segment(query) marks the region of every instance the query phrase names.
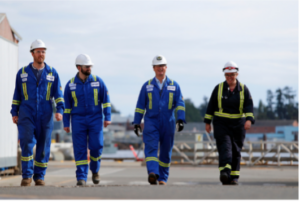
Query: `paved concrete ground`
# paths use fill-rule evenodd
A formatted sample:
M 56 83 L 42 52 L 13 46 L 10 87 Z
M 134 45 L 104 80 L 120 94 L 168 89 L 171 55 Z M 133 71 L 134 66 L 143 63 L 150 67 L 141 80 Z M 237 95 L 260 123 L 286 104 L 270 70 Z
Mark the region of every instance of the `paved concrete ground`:
M 76 187 L 75 168 L 75 162 L 50 162 L 48 168 L 45 178 L 46 183 L 46 187 L 35 187 L 33 182 L 31 187 L 20 187 L 21 176 L 0 177 L 0 199 L 298 199 L 298 167 L 250 167 L 242 166 L 241 171 L 240 186 L 222 186 L 219 181 L 219 172 L 217 166 L 205 166 L 201 167 L 183 166 L 172 166 L 170 170 L 170 176 L 167 186 L 150 186 L 147 180 L 146 168 L 139 163 L 135 162 L 103 162 L 100 172 L 101 181 L 100 185 L 94 186 L 91 180 L 90 172 L 86 188 Z

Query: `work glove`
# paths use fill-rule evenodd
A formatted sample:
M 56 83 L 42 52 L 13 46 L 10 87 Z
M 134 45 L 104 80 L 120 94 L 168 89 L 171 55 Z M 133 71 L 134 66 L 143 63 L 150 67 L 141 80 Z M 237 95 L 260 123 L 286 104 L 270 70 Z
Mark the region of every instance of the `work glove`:
M 134 130 L 135 134 L 139 137 L 142 131 L 141 128 L 141 126 L 137 124 L 135 125 L 134 126 Z
M 184 125 L 182 120 L 177 120 L 176 125 L 176 131 L 179 132 L 183 130 L 184 129 Z

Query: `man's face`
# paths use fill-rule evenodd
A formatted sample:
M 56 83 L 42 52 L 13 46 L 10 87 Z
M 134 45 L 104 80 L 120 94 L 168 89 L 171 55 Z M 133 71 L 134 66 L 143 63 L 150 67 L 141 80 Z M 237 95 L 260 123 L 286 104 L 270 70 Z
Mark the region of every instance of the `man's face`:
M 33 57 L 34 61 L 35 62 L 39 64 L 42 64 L 43 63 L 45 59 L 46 51 L 44 48 L 37 48 L 36 50 L 35 48 L 33 52 L 31 52 Z
M 153 68 L 156 75 L 157 76 L 164 76 L 166 74 L 167 66 L 164 64 L 160 65 L 155 65 Z
M 91 67 L 93 66 L 87 66 L 81 65 L 83 66 L 79 66 L 79 71 L 83 74 L 87 76 L 89 76 L 91 73 Z

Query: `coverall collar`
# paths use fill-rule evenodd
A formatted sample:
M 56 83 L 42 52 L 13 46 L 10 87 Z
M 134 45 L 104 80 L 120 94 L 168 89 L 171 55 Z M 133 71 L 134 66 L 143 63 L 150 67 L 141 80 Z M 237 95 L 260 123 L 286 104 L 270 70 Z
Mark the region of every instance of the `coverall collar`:
M 240 85 L 240 83 L 236 78 L 237 82 L 235 89 L 237 88 L 238 91 L 242 91 L 242 89 Z M 224 88 L 227 89 L 228 89 L 229 86 L 226 80 L 225 80 L 224 84 Z
M 93 82 L 94 80 L 93 76 L 92 75 L 91 73 L 86 80 L 85 83 L 82 82 L 79 78 L 79 75 L 77 78 L 77 74 L 76 72 L 74 83 L 80 83 L 84 84 L 86 83 L 87 82 Z
M 31 68 L 30 68 L 33 64 L 33 62 L 32 62 L 26 67 L 26 71 L 28 74 L 29 75 L 35 79 L 36 81 L 37 79 L 34 74 Z M 45 65 L 44 70 L 41 76 L 41 78 L 45 78 L 48 73 L 52 72 L 49 66 L 50 65 L 48 65 L 44 62 Z M 39 84 L 41 81 L 40 79 Z

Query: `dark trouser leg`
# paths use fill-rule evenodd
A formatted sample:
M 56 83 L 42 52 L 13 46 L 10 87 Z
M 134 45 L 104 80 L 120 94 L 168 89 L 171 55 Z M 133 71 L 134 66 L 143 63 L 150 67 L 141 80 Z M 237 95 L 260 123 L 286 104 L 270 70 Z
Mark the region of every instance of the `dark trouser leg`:
M 239 128 L 234 130 L 234 132 L 232 138 L 232 163 L 231 178 L 234 179 L 238 179 L 240 174 L 240 168 L 241 152 L 243 145 L 243 144 L 245 137 L 245 133 L 244 126 L 242 126 Z
M 226 172 L 228 176 L 229 177 L 230 177 L 232 161 L 232 146 L 231 139 L 229 135 L 221 135 L 223 136 L 219 136 L 215 137 L 218 151 L 219 157 L 219 168 L 220 172 Z

